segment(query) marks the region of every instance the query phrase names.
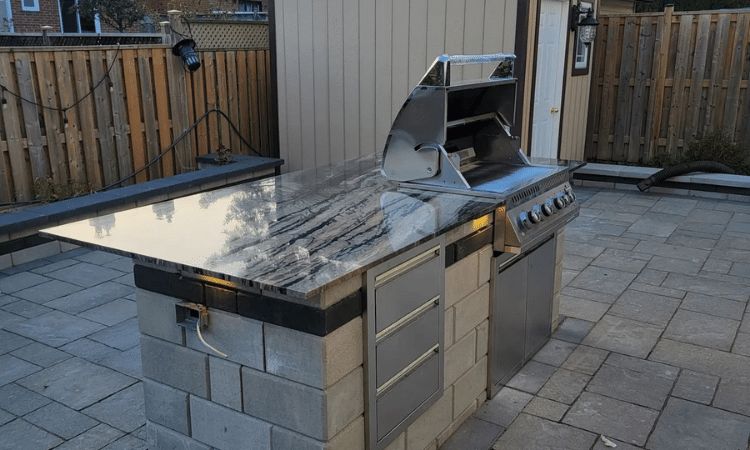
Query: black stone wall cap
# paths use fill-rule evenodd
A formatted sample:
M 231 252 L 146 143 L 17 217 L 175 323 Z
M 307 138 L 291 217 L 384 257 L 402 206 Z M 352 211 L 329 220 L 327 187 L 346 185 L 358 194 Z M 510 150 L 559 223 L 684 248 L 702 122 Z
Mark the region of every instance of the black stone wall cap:
M 488 226 L 446 246 L 445 257 L 446 257 L 445 266 L 446 268 L 452 265 L 485 246 L 493 243 L 493 226 Z
M 43 237 L 37 234 L 20 238 L 13 240 L 0 243 L 0 255 L 4 255 L 25 249 L 27 248 L 36 246 L 55 241 L 52 239 Z
M 750 195 L 750 189 L 740 187 L 709 184 L 665 181 L 654 187 L 661 187 L 665 188 L 689 190 L 739 195 Z M 643 179 L 615 176 L 579 173 L 575 172 L 573 178 L 577 180 L 594 181 L 634 185 L 639 183 Z
M 187 301 L 203 304 L 209 307 L 241 315 L 248 318 L 319 336 L 326 336 L 355 318 L 363 314 L 365 307 L 362 291 L 358 290 L 330 307 L 323 309 L 265 295 L 261 292 L 253 292 L 181 276 L 177 273 L 146 266 L 135 264 L 134 269 L 135 284 L 139 288 Z

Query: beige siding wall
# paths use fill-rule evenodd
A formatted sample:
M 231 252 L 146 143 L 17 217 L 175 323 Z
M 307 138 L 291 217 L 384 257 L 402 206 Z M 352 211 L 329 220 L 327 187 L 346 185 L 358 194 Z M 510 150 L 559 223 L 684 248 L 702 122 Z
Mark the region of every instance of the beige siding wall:
M 517 0 L 275 0 L 280 154 L 286 161 L 286 171 L 313 167 L 381 151 L 392 121 L 409 92 L 436 56 L 442 53 L 486 53 L 502 51 L 513 52 Z M 470 67 L 452 76 L 471 78 L 481 76 L 480 67 Z
M 561 133 L 560 158 L 565 159 L 583 160 L 587 122 L 591 76 L 585 75 L 572 76 L 572 69 L 574 62 L 574 33 L 569 33 L 568 53 L 566 75 Z M 593 53 L 589 59 L 593 62 Z

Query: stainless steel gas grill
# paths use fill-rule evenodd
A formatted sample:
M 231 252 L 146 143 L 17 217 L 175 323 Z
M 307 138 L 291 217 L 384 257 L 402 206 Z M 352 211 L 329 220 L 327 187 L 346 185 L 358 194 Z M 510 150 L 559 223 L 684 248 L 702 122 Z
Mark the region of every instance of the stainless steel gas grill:
M 568 222 L 577 216 L 579 208 L 569 180 L 569 170 L 556 164 L 537 164 L 530 161 L 519 147 L 519 139 L 512 134 L 516 113 L 516 81 L 513 71 L 515 56 L 504 54 L 466 56 L 440 55 L 408 97 L 394 122 L 384 150 L 382 169 L 385 176 L 406 188 L 426 189 L 484 197 L 496 200 L 498 204 L 494 216 L 493 245 L 495 253 L 491 283 L 492 290 L 490 355 L 488 391 L 493 396 L 548 339 L 551 333 L 555 275 L 557 232 Z M 487 79 L 452 83 L 451 67 L 466 64 L 492 64 L 493 71 Z

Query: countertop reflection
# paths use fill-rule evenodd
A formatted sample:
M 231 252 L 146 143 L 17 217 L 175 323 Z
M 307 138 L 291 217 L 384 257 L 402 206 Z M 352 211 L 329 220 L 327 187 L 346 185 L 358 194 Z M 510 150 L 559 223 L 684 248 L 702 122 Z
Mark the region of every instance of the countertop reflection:
M 368 157 L 323 168 L 307 170 L 194 195 L 43 230 L 44 234 L 71 242 L 115 252 L 164 267 L 222 278 L 241 285 L 269 290 L 300 298 L 313 298 L 324 288 L 340 279 L 360 273 L 386 259 L 491 211 L 497 203 L 462 195 L 400 189 L 381 175 L 377 158 Z

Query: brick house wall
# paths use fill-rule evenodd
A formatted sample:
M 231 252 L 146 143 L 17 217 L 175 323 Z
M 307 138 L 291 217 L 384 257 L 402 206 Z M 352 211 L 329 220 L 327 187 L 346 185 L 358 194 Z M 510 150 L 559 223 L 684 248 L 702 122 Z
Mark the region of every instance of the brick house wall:
M 40 12 L 22 11 L 21 0 L 10 0 L 14 27 L 14 31 L 19 33 L 38 32 L 42 26 L 52 26 L 55 32 L 60 32 L 60 21 L 58 0 L 39 0 Z

